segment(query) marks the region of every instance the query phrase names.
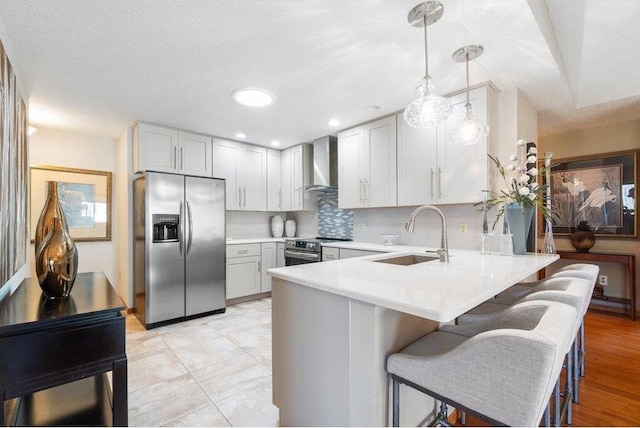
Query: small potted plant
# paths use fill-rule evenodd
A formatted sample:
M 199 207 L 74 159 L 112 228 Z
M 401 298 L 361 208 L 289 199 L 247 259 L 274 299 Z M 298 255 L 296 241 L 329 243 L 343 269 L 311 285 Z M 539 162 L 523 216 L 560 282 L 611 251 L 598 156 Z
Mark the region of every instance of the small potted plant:
M 576 228 L 577 230 L 571 234 L 571 243 L 578 253 L 588 253 L 590 249 L 594 246 L 596 240 L 595 236 L 591 230 L 591 228 L 587 221 L 580 221 Z

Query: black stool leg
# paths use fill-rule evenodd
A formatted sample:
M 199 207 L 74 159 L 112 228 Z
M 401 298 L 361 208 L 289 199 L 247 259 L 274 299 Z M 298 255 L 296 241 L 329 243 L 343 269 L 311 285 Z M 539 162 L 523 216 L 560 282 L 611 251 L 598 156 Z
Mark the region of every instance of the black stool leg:
M 393 404 L 393 427 L 399 427 L 399 383 L 394 377 L 393 382 L 393 390 L 392 394 Z

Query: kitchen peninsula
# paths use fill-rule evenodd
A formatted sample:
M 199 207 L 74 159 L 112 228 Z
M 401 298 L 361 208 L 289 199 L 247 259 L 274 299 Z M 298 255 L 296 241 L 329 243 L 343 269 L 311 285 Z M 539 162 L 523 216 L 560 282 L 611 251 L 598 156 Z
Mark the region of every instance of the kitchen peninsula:
M 280 409 L 280 425 L 317 426 L 386 426 L 390 424 L 388 376 L 385 369 L 386 357 L 426 334 L 438 328 L 439 324 L 452 321 L 458 316 L 557 260 L 557 255 L 530 254 L 519 256 L 482 255 L 473 251 L 450 250 L 450 261 L 445 263 L 435 260 L 406 265 L 394 264 L 400 262 L 411 263 L 411 256 L 425 253 L 399 252 L 268 270 L 273 279 L 272 301 L 273 312 L 273 402 Z M 419 425 L 432 416 L 435 406 L 434 400 L 410 389 L 401 387 L 401 425 Z

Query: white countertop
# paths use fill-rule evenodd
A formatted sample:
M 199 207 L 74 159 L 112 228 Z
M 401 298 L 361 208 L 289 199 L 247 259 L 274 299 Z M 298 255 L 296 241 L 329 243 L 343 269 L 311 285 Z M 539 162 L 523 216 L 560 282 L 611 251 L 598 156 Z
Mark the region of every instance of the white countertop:
M 226 245 L 246 244 L 261 243 L 269 243 L 271 242 L 282 243 L 286 242 L 284 237 L 280 238 L 266 237 L 268 238 L 262 238 L 242 239 L 238 239 L 228 238 L 226 241 Z
M 329 247 L 347 249 L 352 249 L 369 251 L 386 252 L 418 252 L 431 251 L 435 252 L 438 248 L 430 248 L 417 246 L 397 245 L 389 246 L 382 244 L 353 241 L 337 241 L 333 242 L 322 243 L 322 247 Z
M 450 250 L 450 262 L 444 263 L 437 260 L 406 266 L 374 262 L 377 260 L 415 253 L 424 253 L 425 248 L 417 247 L 420 251 L 412 251 L 400 246 L 388 247 L 376 244 L 365 246 L 361 243 L 327 244 L 341 248 L 368 249 L 375 251 L 394 250 L 394 254 L 378 254 L 369 256 L 271 269 L 267 273 L 273 277 L 347 297 L 356 300 L 442 322 L 450 321 L 516 283 L 525 279 L 539 270 L 559 259 L 558 255 L 533 253 L 517 256 L 483 255 L 476 251 Z

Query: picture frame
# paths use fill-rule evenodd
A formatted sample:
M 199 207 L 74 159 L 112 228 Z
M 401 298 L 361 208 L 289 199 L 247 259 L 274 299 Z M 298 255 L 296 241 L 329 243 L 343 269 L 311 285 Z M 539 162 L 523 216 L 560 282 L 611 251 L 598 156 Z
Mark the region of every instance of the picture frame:
M 550 176 L 551 203 L 554 216 L 552 223 L 554 235 L 568 235 L 574 232 L 580 222 L 586 221 L 596 236 L 634 238 L 638 237 L 638 221 L 635 215 L 636 205 L 634 194 L 638 176 L 637 151 L 626 151 L 563 159 L 553 160 Z M 543 183 L 547 184 L 544 176 Z M 544 227 L 538 229 L 543 231 Z
M 30 166 L 31 187 L 30 198 L 30 237 L 33 244 L 36 227 L 47 197 L 47 181 L 54 181 L 58 182 L 58 191 L 60 203 L 65 214 L 70 235 L 75 242 L 111 241 L 111 226 L 112 172 L 51 166 Z

